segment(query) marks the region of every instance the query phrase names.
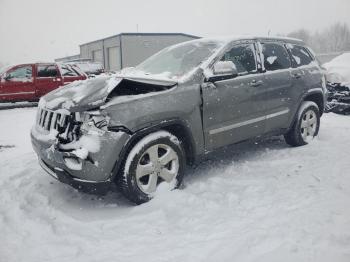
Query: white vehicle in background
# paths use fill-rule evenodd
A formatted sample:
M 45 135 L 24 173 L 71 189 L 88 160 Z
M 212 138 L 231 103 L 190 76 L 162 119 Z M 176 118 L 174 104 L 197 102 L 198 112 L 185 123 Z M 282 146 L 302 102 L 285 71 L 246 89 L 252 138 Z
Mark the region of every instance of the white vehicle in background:
M 78 67 L 78 68 L 90 77 L 95 77 L 93 76 L 99 75 L 105 72 L 104 67 L 101 62 L 94 62 L 89 59 L 76 59 L 78 60 L 74 60 L 67 62 L 64 63 L 69 65 Z
M 342 114 L 350 114 L 350 53 L 345 53 L 338 56 L 329 62 L 324 64 L 323 66 L 327 71 L 327 88 L 329 92 L 328 97 L 328 101 L 326 107 L 326 112 L 332 112 Z

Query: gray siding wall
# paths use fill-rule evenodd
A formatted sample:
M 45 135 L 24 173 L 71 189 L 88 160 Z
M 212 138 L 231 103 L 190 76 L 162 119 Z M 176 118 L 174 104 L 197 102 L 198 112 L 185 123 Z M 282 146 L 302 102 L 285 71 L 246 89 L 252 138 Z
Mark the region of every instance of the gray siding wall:
M 104 49 L 105 59 L 104 63 L 105 69 L 110 70 L 119 70 L 121 69 L 120 44 L 120 36 L 116 36 L 104 40 Z M 112 58 L 115 59 L 118 65 L 117 64 L 117 68 L 110 68 L 111 63 L 112 63 L 110 55 L 110 48 L 117 48 L 117 53 L 118 51 L 117 57 Z
M 171 45 L 186 41 L 193 40 L 193 38 L 187 36 L 177 35 L 151 35 L 147 36 L 129 35 L 121 35 L 122 49 L 122 68 L 136 66 L 147 58 L 164 48 Z
M 80 52 L 81 58 L 84 58 L 93 59 L 93 54 L 95 51 L 99 51 L 99 50 L 103 51 L 103 42 L 101 39 L 100 41 L 96 41 L 91 43 L 85 44 L 80 46 Z
M 193 37 L 182 35 L 160 35 L 155 34 L 153 35 L 119 35 L 101 40 L 81 45 L 80 48 L 80 54 L 81 58 L 86 58 L 94 60 L 94 53 L 102 56 L 102 63 L 105 69 L 114 71 L 122 69 L 122 68 L 136 66 L 147 58 L 164 48 L 171 45 L 186 41 L 193 40 Z

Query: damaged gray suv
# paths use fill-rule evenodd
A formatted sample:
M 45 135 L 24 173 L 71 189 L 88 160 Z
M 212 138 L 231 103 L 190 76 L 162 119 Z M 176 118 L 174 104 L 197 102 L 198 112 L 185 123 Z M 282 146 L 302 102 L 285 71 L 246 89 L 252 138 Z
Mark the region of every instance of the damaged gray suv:
M 161 185 L 173 189 L 179 187 L 183 179 L 185 165 L 194 163 L 207 152 L 261 135 L 284 135 L 286 142 L 293 146 L 305 145 L 318 134 L 325 101 L 325 77 L 312 51 L 300 40 L 284 38 L 238 37 L 194 40 L 166 48 L 135 67 L 112 76 L 102 76 L 84 81 L 78 81 L 53 91 L 42 98 L 39 103 L 36 122 L 31 131 L 32 144 L 39 158 L 40 165 L 53 177 L 76 188 L 88 191 L 108 190 L 112 183 L 116 183 L 127 198 L 136 203 L 142 203 L 151 199 Z

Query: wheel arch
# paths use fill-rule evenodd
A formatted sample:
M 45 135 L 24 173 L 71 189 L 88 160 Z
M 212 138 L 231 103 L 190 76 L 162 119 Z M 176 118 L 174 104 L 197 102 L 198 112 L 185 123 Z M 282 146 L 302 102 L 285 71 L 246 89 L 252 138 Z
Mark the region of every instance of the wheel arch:
M 136 143 L 137 143 L 144 137 L 154 132 L 162 130 L 167 131 L 175 136 L 180 140 L 185 151 L 186 163 L 191 164 L 195 162 L 196 155 L 196 151 L 194 139 L 189 128 L 184 120 L 178 119 L 173 119 L 169 120 L 164 120 L 158 123 L 148 127 L 140 129 L 132 134 L 131 137 L 120 153 L 118 159 L 114 165 L 112 172 L 111 180 L 115 180 L 116 176 L 120 173 L 121 169 L 122 169 L 128 155 Z
M 306 101 L 311 101 L 316 103 L 319 108 L 320 115 L 321 117 L 324 112 L 325 102 L 323 93 L 321 92 L 323 91 L 314 91 L 310 92 L 305 95 L 304 96 L 301 102 Z M 300 106 L 299 107 L 300 109 Z
M 324 96 L 322 91 L 317 89 L 317 90 L 310 91 L 303 95 L 300 100 L 299 104 L 296 110 L 293 115 L 293 117 L 288 128 L 289 129 L 286 129 L 287 132 L 292 128 L 296 120 L 299 111 L 301 107 L 303 102 L 307 101 L 311 101 L 315 103 L 318 107 L 319 108 L 320 118 L 324 112 L 325 103 Z

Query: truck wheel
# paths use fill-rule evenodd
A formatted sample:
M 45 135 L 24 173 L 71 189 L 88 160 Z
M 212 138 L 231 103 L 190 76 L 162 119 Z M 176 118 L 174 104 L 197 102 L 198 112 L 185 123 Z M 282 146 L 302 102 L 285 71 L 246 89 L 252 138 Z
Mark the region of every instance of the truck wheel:
M 167 187 L 171 190 L 179 187 L 182 181 L 184 173 L 185 157 L 184 151 L 179 140 L 173 135 L 165 131 L 159 131 L 148 135 L 141 139 L 132 149 L 128 155 L 122 174 L 117 182 L 122 192 L 128 199 L 137 204 L 140 204 L 149 201 L 153 197 L 157 190 L 159 185 L 164 182 Z
M 320 124 L 320 116 L 319 109 L 316 103 L 309 101 L 304 101 L 301 105 L 297 114 L 296 118 L 292 127 L 284 136 L 287 143 L 288 144 L 295 147 L 305 145 L 312 141 L 313 138 L 318 135 Z

